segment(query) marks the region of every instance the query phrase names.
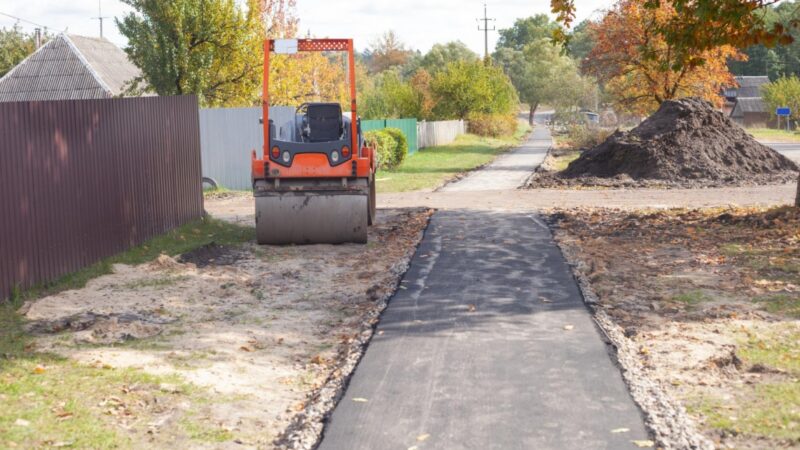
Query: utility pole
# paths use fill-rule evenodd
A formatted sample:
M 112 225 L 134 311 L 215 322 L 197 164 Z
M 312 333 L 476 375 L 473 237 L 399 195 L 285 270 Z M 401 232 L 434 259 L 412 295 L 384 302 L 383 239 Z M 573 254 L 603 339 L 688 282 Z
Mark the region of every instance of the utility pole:
M 475 19 L 478 21 L 478 30 L 484 32 L 485 42 L 485 51 L 484 60 L 488 62 L 488 31 L 493 31 L 497 28 L 493 25 L 491 29 L 489 28 L 488 24 L 491 20 L 493 23 L 496 19 L 492 18 L 488 18 L 487 13 L 487 6 L 484 2 L 484 18 Z M 481 28 L 480 22 L 483 22 L 483 28 Z
M 102 0 L 98 0 L 98 17 L 94 17 L 90 19 L 99 20 L 99 24 L 100 38 L 103 38 L 103 20 L 111 17 L 106 17 L 102 16 L 102 12 L 101 5 Z

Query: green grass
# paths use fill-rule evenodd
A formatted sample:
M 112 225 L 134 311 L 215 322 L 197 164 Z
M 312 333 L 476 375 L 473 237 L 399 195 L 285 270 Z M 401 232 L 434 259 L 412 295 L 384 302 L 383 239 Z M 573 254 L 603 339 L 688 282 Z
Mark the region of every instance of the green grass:
M 51 353 L 37 352 L 32 345 L 32 338 L 24 332 L 22 318 L 16 312 L 14 303 L 0 304 L 0 406 L 0 449 L 15 446 L 22 448 L 44 448 L 58 443 L 67 444 L 72 448 L 128 448 L 134 446 L 129 434 L 114 425 L 113 404 L 103 403 L 114 397 L 124 403 L 134 414 L 129 419 L 142 429 L 152 417 L 152 413 L 140 409 L 141 401 L 157 393 L 162 404 L 191 401 L 199 392 L 177 376 L 153 376 L 136 369 L 123 369 L 100 365 L 94 366 L 83 365 Z M 164 384 L 180 386 L 180 394 L 159 394 L 159 386 Z M 136 386 L 135 390 L 125 391 L 126 386 Z
M 794 441 L 800 440 L 800 411 L 796 405 L 800 405 L 800 383 L 790 381 L 760 384 L 753 387 L 746 387 L 739 392 L 735 400 L 724 401 L 713 397 L 705 397 L 688 407 L 691 412 L 700 413 L 709 427 L 728 433 Z
M 577 159 L 581 156 L 581 151 L 571 151 L 554 157 L 554 160 L 551 165 L 554 170 L 559 172 L 567 168 L 569 164 Z
M 756 139 L 768 142 L 800 142 L 800 133 L 785 130 L 761 128 L 746 129 L 746 131 Z
M 800 294 L 795 293 L 793 294 L 778 294 L 755 297 L 754 302 L 762 303 L 767 311 L 771 313 L 793 318 L 800 319 Z
M 237 245 L 254 239 L 255 233 L 254 228 L 232 224 L 206 216 L 169 232 L 151 239 L 140 245 L 114 256 L 107 258 L 73 273 L 68 274 L 53 282 L 40 285 L 24 291 L 16 290 L 12 295 L 11 301 L 26 300 L 56 293 L 64 290 L 81 288 L 90 280 L 99 276 L 111 273 L 113 264 L 120 264 L 135 265 L 150 261 L 163 253 L 172 256 L 187 252 L 214 242 L 220 245 Z
M 672 297 L 672 300 L 678 302 L 691 306 L 697 305 L 701 303 L 713 300 L 709 295 L 704 292 L 700 290 L 691 291 L 676 295 Z
M 179 423 L 188 434 L 191 439 L 197 441 L 211 443 L 221 443 L 232 440 L 233 436 L 231 432 L 222 428 L 205 425 L 201 425 L 194 421 L 190 420 L 184 420 Z
M 777 380 L 755 385 L 743 385 L 733 398 L 723 399 L 711 396 L 702 397 L 690 403 L 689 409 L 704 416 L 709 427 L 722 431 L 739 434 L 800 442 L 800 384 L 796 379 L 800 374 L 800 328 L 791 323 L 782 323 L 771 328 L 768 332 L 749 331 L 748 336 L 741 341 L 737 353 L 747 368 L 757 364 L 782 372 L 786 375 Z
M 454 143 L 443 146 L 425 148 L 410 156 L 397 169 L 389 171 L 379 171 L 376 176 L 378 192 L 401 192 L 434 188 L 460 173 L 472 170 L 489 162 L 498 154 L 520 143 L 522 139 L 530 130 L 529 126 L 521 122 L 515 134 L 504 138 L 486 138 L 473 135 L 463 135 L 458 137 Z
M 800 376 L 800 327 L 793 325 L 789 322 L 785 324 L 775 324 L 768 333 L 755 334 L 751 333 L 747 340 L 742 343 L 737 351 L 738 355 L 747 366 L 758 364 L 783 371 L 796 376 Z
M 159 409 L 173 403 L 200 403 L 206 399 L 200 391 L 177 376 L 155 376 L 136 369 L 85 365 L 55 354 L 36 351 L 32 337 L 23 330 L 23 319 L 16 311 L 22 301 L 84 286 L 91 279 L 111 272 L 112 266 L 118 263 L 134 265 L 153 260 L 160 254 L 177 255 L 214 242 L 221 245 L 236 245 L 254 239 L 254 228 L 230 224 L 207 216 L 147 241 L 127 251 L 108 258 L 53 282 L 23 291 L 16 290 L 10 301 L 0 302 L 0 447 L 43 448 L 59 444 L 77 448 L 120 448 L 141 447 L 143 442 L 134 442 L 136 436 L 115 424 L 119 412 L 106 402 L 113 397 L 119 399 L 133 415 L 124 417 L 126 422 L 141 430 L 159 413 L 145 408 L 156 395 L 159 399 Z M 183 431 L 178 430 L 176 436 L 205 441 L 219 442 L 230 439 L 230 433 L 190 417 L 182 417 Z M 160 287 L 180 281 L 180 277 L 164 277 L 140 281 L 137 286 Z M 178 393 L 163 393 L 159 387 L 164 384 L 179 386 Z M 136 390 L 125 390 L 125 386 L 136 386 Z

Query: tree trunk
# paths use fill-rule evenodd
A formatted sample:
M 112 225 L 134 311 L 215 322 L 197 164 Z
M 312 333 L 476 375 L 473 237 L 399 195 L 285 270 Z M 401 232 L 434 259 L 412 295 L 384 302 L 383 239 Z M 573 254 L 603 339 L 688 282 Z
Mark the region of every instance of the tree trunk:
M 798 178 L 798 183 L 796 196 L 795 201 L 795 207 L 796 207 L 800 208 L 800 175 Z
M 538 107 L 538 104 L 532 104 L 530 105 L 529 116 L 529 125 L 533 125 L 535 112 Z

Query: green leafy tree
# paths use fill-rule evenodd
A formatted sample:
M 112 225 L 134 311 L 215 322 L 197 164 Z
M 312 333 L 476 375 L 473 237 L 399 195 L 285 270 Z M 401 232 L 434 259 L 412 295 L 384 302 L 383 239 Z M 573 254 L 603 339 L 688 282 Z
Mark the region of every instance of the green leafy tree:
M 4 28 L 0 29 L 0 77 L 2 77 L 17 65 L 24 59 L 36 50 L 36 44 L 34 35 L 23 32 L 19 26 L 17 25 L 10 28 Z M 49 38 L 43 35 L 43 41 Z
M 570 79 L 574 80 L 579 78 L 576 66 L 572 59 L 564 55 L 559 45 L 554 45 L 550 38 L 541 38 L 527 44 L 520 51 L 514 48 L 502 47 L 495 52 L 494 59 L 504 70 L 508 75 L 517 91 L 521 101 L 529 105 L 529 123 L 533 123 L 534 115 L 539 105 L 545 103 L 567 105 L 567 97 L 575 97 L 569 90 L 573 87 L 565 80 Z
M 592 22 L 588 19 L 581 22 L 571 30 L 570 38 L 567 44 L 567 53 L 580 64 L 589 54 L 594 47 L 595 43 L 595 34 L 593 29 L 591 26 Z
M 777 107 L 789 107 L 791 110 L 791 120 L 798 120 L 800 117 L 800 78 L 793 75 L 788 77 L 783 77 L 763 86 L 762 87 L 762 96 L 770 111 L 773 116 Z
M 415 117 L 420 118 L 421 107 L 419 97 L 410 83 L 403 81 L 397 71 L 388 70 L 372 78 L 373 84 L 362 94 L 363 106 L 360 114 L 366 119 Z
M 479 61 L 458 61 L 450 63 L 442 70 L 435 74 L 430 84 L 431 90 L 436 102 L 433 112 L 437 119 L 465 119 L 472 113 L 497 114 L 511 114 L 518 103 L 518 98 L 509 78 L 504 74 L 501 68 L 490 65 L 485 65 Z
M 150 90 L 160 95 L 197 94 L 203 106 L 240 106 L 254 103 L 261 85 L 263 53 L 261 48 L 265 33 L 260 1 L 250 0 L 246 8 L 239 6 L 235 0 L 175 0 L 167 2 L 159 0 L 122 0 L 134 10 L 116 23 L 120 31 L 129 41 L 125 50 L 133 62 L 142 70 L 143 76 L 131 85 L 131 92 Z
M 422 58 L 421 65 L 427 72 L 434 73 L 446 67 L 448 63 L 459 61 L 475 61 L 481 59 L 478 55 L 470 49 L 461 41 L 452 41 L 444 44 L 434 44 L 429 52 Z
M 577 71 L 577 65 L 565 53 L 562 46 L 553 43 L 553 36 L 556 31 L 561 29 L 559 25 L 551 20 L 546 15 L 540 14 L 535 16 L 517 20 L 511 28 L 500 30 L 500 38 L 493 57 L 494 61 L 502 67 L 511 80 L 518 93 L 519 99 L 529 105 L 529 123 L 533 123 L 533 116 L 541 103 L 559 104 L 564 109 L 568 109 L 572 99 L 582 96 L 575 93 L 573 82 L 579 81 L 582 91 L 583 83 Z M 581 33 L 586 33 L 584 24 Z M 573 81 L 567 83 L 568 79 Z
M 521 50 L 530 43 L 544 38 L 548 38 L 552 39 L 557 30 L 562 30 L 561 26 L 551 20 L 546 14 L 538 14 L 531 17 L 517 19 L 511 28 L 499 30 L 499 38 L 497 44 L 497 48 L 509 48 L 517 50 Z

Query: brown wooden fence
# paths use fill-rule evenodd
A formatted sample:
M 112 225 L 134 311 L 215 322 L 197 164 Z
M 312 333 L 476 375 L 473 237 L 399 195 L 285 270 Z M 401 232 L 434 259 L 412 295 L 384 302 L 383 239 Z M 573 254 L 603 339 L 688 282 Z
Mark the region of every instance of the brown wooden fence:
M 201 178 L 198 109 L 195 97 L 148 97 L 146 98 L 0 103 L 0 300 L 7 297 L 15 286 L 24 288 L 53 280 L 201 216 L 203 211 Z

